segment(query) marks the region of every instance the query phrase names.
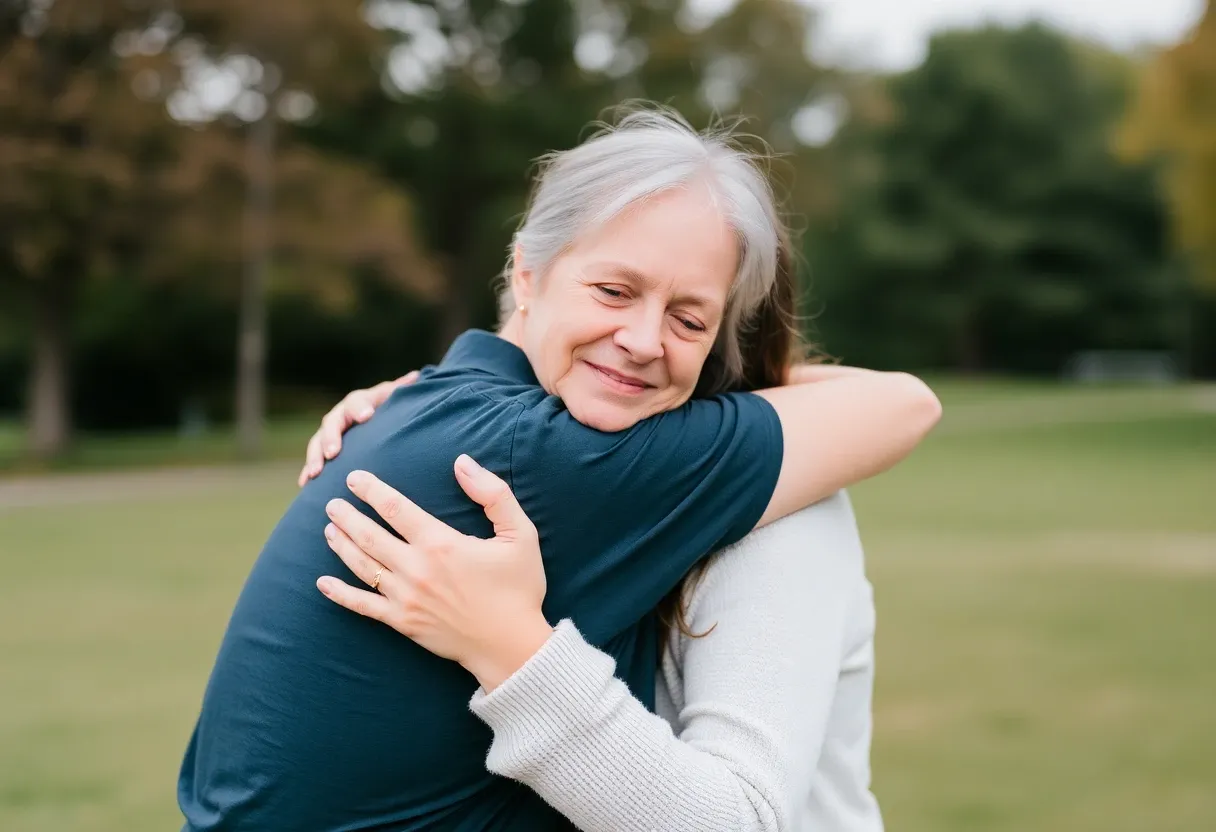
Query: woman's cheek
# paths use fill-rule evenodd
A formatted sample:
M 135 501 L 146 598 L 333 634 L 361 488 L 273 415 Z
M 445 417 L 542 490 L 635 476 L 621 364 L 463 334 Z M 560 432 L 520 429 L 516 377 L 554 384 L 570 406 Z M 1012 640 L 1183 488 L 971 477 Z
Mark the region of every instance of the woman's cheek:
M 709 353 L 698 344 L 683 342 L 681 352 L 677 378 L 679 386 L 690 390 L 695 387 Z

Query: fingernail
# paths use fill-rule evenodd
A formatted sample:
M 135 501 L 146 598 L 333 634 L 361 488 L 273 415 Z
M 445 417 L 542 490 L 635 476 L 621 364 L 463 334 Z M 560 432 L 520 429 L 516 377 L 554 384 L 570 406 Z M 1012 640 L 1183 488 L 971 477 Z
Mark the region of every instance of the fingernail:
M 326 505 L 326 514 L 331 517 L 334 517 L 341 502 L 341 499 L 331 499 Z
M 327 444 L 324 448 L 324 454 L 328 457 L 332 458 L 332 457 L 337 451 L 337 447 L 333 444 Z
M 318 579 L 316 584 L 319 590 L 326 596 L 330 596 L 333 588 L 334 580 L 332 577 L 324 576 Z
M 349 487 L 354 488 L 358 487 L 366 483 L 366 476 L 365 472 L 358 470 L 349 473 L 346 480 Z
M 361 419 L 368 419 L 372 414 L 374 410 L 370 407 L 364 407 L 357 411 L 357 417 Z
M 465 454 L 462 454 L 456 458 L 456 466 L 465 474 L 471 476 L 478 476 L 483 469 L 472 458 Z
M 324 530 L 324 534 L 326 538 L 332 540 L 336 533 L 336 527 L 331 523 L 326 525 Z

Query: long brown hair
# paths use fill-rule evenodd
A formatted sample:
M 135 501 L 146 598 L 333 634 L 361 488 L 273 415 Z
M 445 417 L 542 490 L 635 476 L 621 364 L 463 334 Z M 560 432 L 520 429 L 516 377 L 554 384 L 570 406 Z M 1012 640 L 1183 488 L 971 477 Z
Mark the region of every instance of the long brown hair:
M 780 386 L 786 382 L 788 369 L 793 363 L 816 359 L 808 356 L 809 350 L 800 336 L 797 313 L 798 289 L 797 263 L 788 229 L 781 227 L 779 233 L 776 279 L 767 297 L 745 329 L 740 332 L 739 340 L 743 361 L 743 377 L 734 384 L 725 384 L 726 375 L 720 361 L 713 354 L 706 360 L 697 389 L 697 396 L 729 391 L 749 391 Z M 709 562 L 707 557 L 696 564 L 678 585 L 657 606 L 658 618 L 664 626 L 661 637 L 674 628 L 686 636 L 697 638 L 707 635 L 714 627 L 702 633 L 692 633 L 687 618 L 686 597 L 704 574 Z

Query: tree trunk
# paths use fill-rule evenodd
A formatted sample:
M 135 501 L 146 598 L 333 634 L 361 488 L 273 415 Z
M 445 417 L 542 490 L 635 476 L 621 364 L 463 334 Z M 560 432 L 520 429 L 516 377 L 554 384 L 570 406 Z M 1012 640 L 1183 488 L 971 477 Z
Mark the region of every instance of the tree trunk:
M 961 298 L 963 306 L 955 334 L 954 350 L 955 369 L 966 375 L 976 375 L 984 369 L 986 340 L 983 330 L 984 312 L 982 300 L 973 294 Z
M 982 368 L 980 340 L 974 313 L 968 313 L 962 322 L 958 335 L 958 339 L 956 347 L 956 367 L 965 375 L 977 375 Z
M 272 219 L 274 132 L 274 109 L 269 99 L 266 113 L 250 127 L 247 142 L 248 183 L 245 216 L 245 258 L 240 299 L 237 371 L 236 412 L 239 447 L 242 456 L 251 457 L 260 454 L 265 413 L 267 330 L 266 295 L 267 274 L 272 252 Z
M 27 400 L 27 437 L 29 449 L 38 458 L 51 458 L 65 451 L 71 438 L 71 417 L 69 399 L 69 357 L 71 294 L 75 288 L 71 279 L 58 280 L 48 276 L 35 282 L 33 295 L 34 321 L 33 361 Z

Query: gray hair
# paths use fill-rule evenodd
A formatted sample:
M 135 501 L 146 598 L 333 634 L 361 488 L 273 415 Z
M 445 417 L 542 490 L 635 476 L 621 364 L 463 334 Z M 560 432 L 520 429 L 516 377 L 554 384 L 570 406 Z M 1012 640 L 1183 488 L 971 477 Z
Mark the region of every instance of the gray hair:
M 730 290 L 722 323 L 714 348 L 731 382 L 743 376 L 740 334 L 773 289 L 778 265 L 778 247 L 784 235 L 771 188 L 761 166 L 763 156 L 743 149 L 725 127 L 699 133 L 674 111 L 651 106 L 627 111 L 615 125 L 603 124 L 598 132 L 579 146 L 542 157 L 530 205 L 514 237 L 504 274 L 505 288 L 500 295 L 500 313 L 504 323 L 515 307 L 509 283 L 516 243 L 525 253 L 529 266 L 540 276 L 583 235 L 600 228 L 635 203 L 673 189 L 702 183 L 708 186 L 725 219 L 738 238 L 739 252 L 737 272 Z

